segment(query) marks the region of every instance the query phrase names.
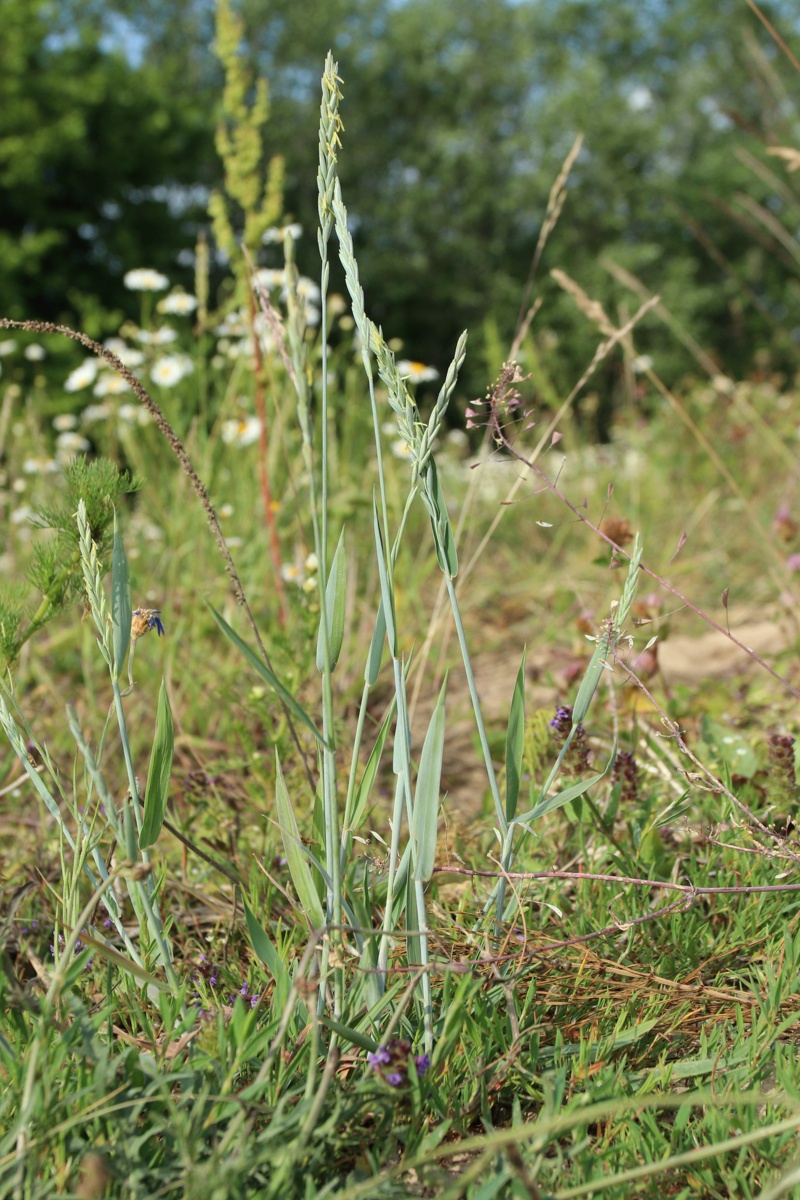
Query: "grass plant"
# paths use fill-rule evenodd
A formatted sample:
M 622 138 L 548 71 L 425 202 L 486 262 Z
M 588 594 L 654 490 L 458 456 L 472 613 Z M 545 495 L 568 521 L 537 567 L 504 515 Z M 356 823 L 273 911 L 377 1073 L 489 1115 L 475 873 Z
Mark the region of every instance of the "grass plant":
M 796 665 L 792 381 L 692 384 L 679 398 L 643 367 L 639 409 L 623 410 L 609 447 L 583 445 L 572 407 L 602 360 L 620 352 L 629 370 L 655 297 L 617 325 L 565 278 L 603 340 L 563 402 L 547 386 L 533 308 L 526 301 L 515 353 L 481 404 L 458 394 L 468 338 L 460 338 L 437 396 L 423 404 L 393 342 L 370 318 L 340 181 L 342 80 L 330 55 L 323 73 L 319 144 L 319 329 L 285 231 L 284 300 L 263 278 L 252 239 L 235 273 L 249 284 L 243 312 L 229 315 L 203 371 L 154 397 L 160 374 L 146 364 L 139 377 L 120 352 L 56 325 L 0 320 L 4 328 L 70 336 L 114 371 L 151 420 L 140 427 L 115 414 L 63 473 L 15 470 L 48 437 L 47 412 L 24 413 L 4 475 L 2 501 L 13 520 L 0 608 L 0 720 L 10 752 L 0 758 L 5 912 L 0 929 L 0 1196 L 366 1197 L 773 1197 L 797 1194 L 800 1081 L 794 1046 L 800 1022 L 800 887 L 793 735 Z M 675 628 L 713 631 L 740 656 L 726 678 L 695 662 L 671 685 L 663 659 Z M 749 627 L 766 614 L 785 627 L 778 647 L 748 649 Z M 254 346 L 227 361 L 235 320 L 259 343 L 257 375 L 242 399 Z M 350 313 L 329 289 L 334 237 L 345 275 Z M 283 546 L 287 605 L 263 570 Z M 547 231 L 560 214 L 573 150 L 551 196 Z M 11 504 L 26 491 L 40 516 L 37 534 Z M 250 437 L 250 402 L 262 424 L 272 414 L 271 438 Z M 265 520 L 263 471 L 282 505 Z M 80 594 L 86 619 L 65 623 Z M 208 524 L 225 570 L 214 570 Z

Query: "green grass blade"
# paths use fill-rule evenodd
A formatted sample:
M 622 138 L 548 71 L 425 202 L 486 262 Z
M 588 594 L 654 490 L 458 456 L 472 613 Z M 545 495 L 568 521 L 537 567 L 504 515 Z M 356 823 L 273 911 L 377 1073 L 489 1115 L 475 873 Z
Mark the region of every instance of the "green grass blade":
M 276 750 L 276 805 L 284 849 L 291 878 L 305 914 L 312 927 L 318 929 L 325 925 L 325 917 L 306 856 L 303 850 L 298 827 L 285 782 L 278 755 Z
M 212 606 L 208 603 L 208 607 L 221 630 L 238 649 L 253 668 L 270 686 L 280 697 L 293 716 L 310 730 L 321 746 L 329 747 L 327 742 L 310 717 L 276 676 Z
M 441 773 L 446 722 L 445 703 L 447 680 L 446 675 L 437 702 L 431 717 L 421 753 L 414 799 L 412 834 L 416 850 L 414 872 L 414 880 L 428 882 L 433 873 L 437 840 L 437 823 L 439 808 Z
M 525 679 L 526 649 L 525 647 L 515 684 L 508 722 L 506 738 L 506 814 L 509 822 L 513 820 L 516 812 L 520 786 L 524 746 L 525 720 Z
M 546 813 L 556 810 L 582 795 L 607 775 L 611 768 L 616 757 L 616 743 L 607 764 L 603 772 L 596 774 L 588 779 L 576 783 L 553 796 L 543 799 L 538 803 L 527 813 L 515 820 L 519 824 L 535 820 Z
M 275 1009 L 280 1012 L 285 1006 L 291 987 L 291 978 L 287 968 L 258 919 L 247 903 L 246 898 L 242 898 L 248 932 L 254 953 L 266 967 L 276 982 L 276 996 Z
M 112 599 L 113 651 L 114 673 L 116 678 L 120 677 L 131 640 L 131 631 L 132 609 L 129 574 L 127 561 L 115 511 L 112 560 L 112 579 L 111 583 Z
M 155 843 L 160 833 L 166 813 L 174 748 L 174 734 L 173 719 L 165 684 L 162 678 L 158 701 L 155 735 L 147 781 L 142 827 L 139 839 L 139 850 L 146 849 Z
M 382 600 L 382 609 L 390 652 L 396 658 L 396 630 L 395 621 L 394 598 L 390 583 L 377 506 L 373 497 L 374 531 Z
M 331 672 L 336 668 L 344 637 L 347 570 L 344 541 L 344 530 L 342 530 L 332 564 L 326 587 L 325 604 L 325 616 L 327 623 L 328 643 Z M 319 672 L 325 671 L 325 652 L 321 617 L 316 650 L 316 667 Z
M 371 687 L 376 683 L 380 669 L 384 643 L 386 636 L 386 624 L 382 601 L 379 606 L 371 640 L 364 677 L 367 684 Z
M 352 829 L 358 829 L 364 817 L 370 793 L 376 777 L 390 726 L 394 716 L 396 705 L 394 698 L 383 722 L 377 739 L 368 759 L 365 770 L 357 790 L 350 825 Z

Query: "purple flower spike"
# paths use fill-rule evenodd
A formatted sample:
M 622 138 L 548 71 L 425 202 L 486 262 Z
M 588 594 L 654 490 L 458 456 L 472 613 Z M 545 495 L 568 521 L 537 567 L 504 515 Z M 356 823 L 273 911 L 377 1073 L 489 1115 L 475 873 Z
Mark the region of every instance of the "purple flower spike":
M 415 1060 L 417 1074 L 419 1077 L 423 1076 L 430 1066 L 430 1057 L 426 1054 L 418 1056 Z

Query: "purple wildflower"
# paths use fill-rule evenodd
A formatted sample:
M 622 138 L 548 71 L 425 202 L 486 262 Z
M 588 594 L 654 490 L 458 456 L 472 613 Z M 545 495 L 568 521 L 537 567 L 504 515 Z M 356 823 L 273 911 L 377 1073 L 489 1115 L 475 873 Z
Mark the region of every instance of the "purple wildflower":
M 418 1077 L 423 1076 L 430 1066 L 430 1058 L 428 1054 L 424 1054 L 416 1057 L 415 1061 Z
M 387 1082 L 390 1086 L 395 1087 L 400 1086 L 403 1082 L 403 1075 L 397 1071 L 388 1073 L 385 1077 Z
M 368 1053 L 367 1058 L 369 1064 L 373 1069 L 378 1070 L 384 1065 L 389 1065 L 391 1058 L 389 1051 L 386 1047 L 380 1046 L 376 1052 L 372 1053 Z

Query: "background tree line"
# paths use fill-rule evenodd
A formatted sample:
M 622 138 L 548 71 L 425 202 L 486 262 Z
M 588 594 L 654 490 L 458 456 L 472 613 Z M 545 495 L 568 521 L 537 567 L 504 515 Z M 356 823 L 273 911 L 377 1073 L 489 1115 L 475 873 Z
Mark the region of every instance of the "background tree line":
M 510 341 L 552 182 L 578 130 L 586 136 L 565 208 L 536 285 L 546 304 L 537 326 L 552 331 L 541 350 L 556 384 L 572 381 L 591 355 L 597 335 L 546 273 L 557 264 L 604 304 L 613 318 L 636 307 L 636 300 L 607 270 L 608 259 L 643 279 L 727 373 L 738 377 L 758 367 L 793 368 L 800 331 L 797 315 L 800 191 L 770 147 L 800 145 L 799 79 L 744 0 L 377 0 L 240 0 L 247 35 L 241 51 L 269 81 L 271 113 L 266 132 L 268 151 L 285 159 L 285 215 L 305 226 L 297 257 L 302 270 L 314 275 L 319 78 L 326 50 L 331 46 L 344 78 L 342 176 L 370 311 L 413 357 L 444 366 L 461 329 L 484 330 L 488 357 Z M 0 312 L 78 322 L 91 333 L 112 332 L 125 314 L 121 275 L 133 266 L 151 265 L 191 286 L 191 254 L 198 232 L 208 228 L 207 197 L 222 175 L 214 146 L 222 71 L 213 53 L 214 0 L 0 0 Z M 637 345 L 671 378 L 692 368 L 687 352 L 652 317 L 638 335 Z M 773 0 L 761 9 L 791 45 L 800 33 L 800 17 L 790 0 Z M 477 382 L 497 367 L 472 360 Z M 603 383 L 613 393 L 615 366 Z

